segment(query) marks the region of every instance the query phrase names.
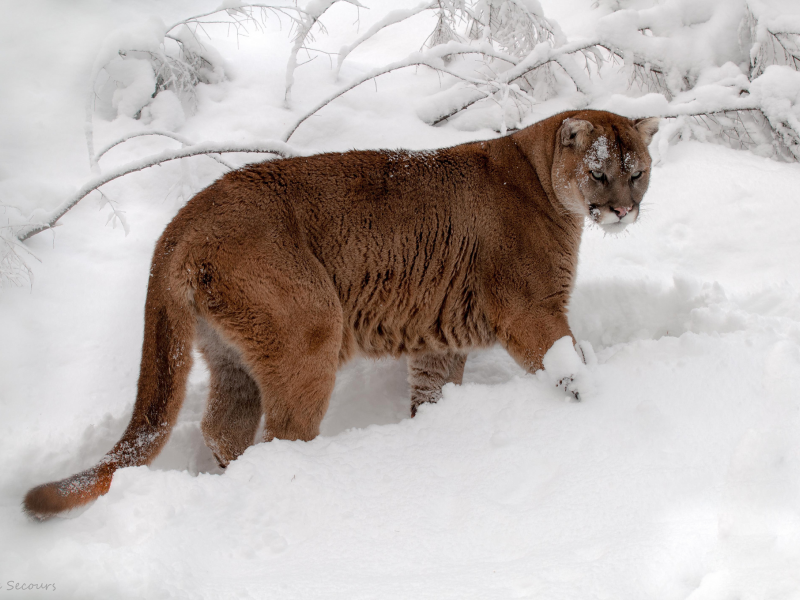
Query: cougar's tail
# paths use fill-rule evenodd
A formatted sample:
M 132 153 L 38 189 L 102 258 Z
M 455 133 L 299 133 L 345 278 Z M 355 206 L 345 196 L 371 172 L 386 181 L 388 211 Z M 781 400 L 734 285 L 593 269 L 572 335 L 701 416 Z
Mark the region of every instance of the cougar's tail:
M 156 246 L 146 298 L 144 340 L 137 395 L 132 417 L 122 437 L 96 466 L 62 480 L 41 485 L 30 490 L 24 498 L 23 509 L 32 517 L 44 519 L 90 502 L 108 491 L 114 473 L 118 468 L 149 464 L 157 455 L 166 442 L 173 427 L 184 398 L 186 382 L 191 366 L 195 320 L 188 295 L 181 295 L 186 288 L 177 281 L 170 266 L 174 246 L 166 231 Z

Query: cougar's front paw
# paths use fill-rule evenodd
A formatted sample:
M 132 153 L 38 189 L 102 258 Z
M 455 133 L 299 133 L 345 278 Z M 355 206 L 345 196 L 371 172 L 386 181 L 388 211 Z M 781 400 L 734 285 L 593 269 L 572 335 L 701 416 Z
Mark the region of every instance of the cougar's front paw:
M 545 379 L 553 385 L 567 394 L 569 398 L 579 401 L 590 386 L 590 373 L 586 366 L 596 364 L 596 358 L 589 342 L 581 342 L 577 346 L 573 346 L 572 338 L 565 336 L 554 343 L 543 358 L 544 373 Z
M 557 382 L 556 387 L 569 394 L 574 398 L 574 400 L 579 402 L 581 398 L 580 392 L 575 382 L 575 376 L 568 376 L 561 379 Z

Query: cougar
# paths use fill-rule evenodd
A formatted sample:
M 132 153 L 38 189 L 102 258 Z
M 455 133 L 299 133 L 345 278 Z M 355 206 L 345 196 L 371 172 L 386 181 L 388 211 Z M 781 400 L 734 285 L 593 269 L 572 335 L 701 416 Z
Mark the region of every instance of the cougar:
M 156 242 L 146 298 L 143 351 L 133 416 L 121 439 L 98 464 L 72 477 L 32 488 L 23 501 L 28 514 L 42 519 L 84 504 L 107 492 L 117 468 L 150 463 L 167 441 L 183 400 L 195 344 L 203 354 L 210 370 L 210 394 L 201 426 L 206 441 L 221 465 L 225 466 L 252 444 L 261 419 L 265 418 L 264 439 L 310 440 L 318 434 L 339 367 L 356 354 L 371 357 L 407 355 L 412 417 L 420 403 L 436 401 L 445 382 L 460 383 L 469 351 L 499 343 L 530 373 L 542 368 L 542 358 L 555 341 L 571 335 L 566 310 L 573 283 L 585 219 L 615 233 L 636 220 L 649 180 L 651 161 L 646 147 L 659 126 L 656 118 L 633 120 L 606 112 L 584 110 L 559 114 L 504 137 L 429 151 L 386 150 L 333 153 L 261 162 L 230 172 L 188 201 Z

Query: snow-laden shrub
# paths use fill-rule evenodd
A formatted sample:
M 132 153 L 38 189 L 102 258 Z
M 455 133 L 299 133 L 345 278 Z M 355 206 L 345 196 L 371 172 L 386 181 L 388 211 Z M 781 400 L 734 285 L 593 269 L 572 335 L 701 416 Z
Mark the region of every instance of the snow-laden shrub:
M 140 120 L 144 109 L 163 93 L 180 101 L 180 108 L 172 106 L 174 115 L 170 129 L 175 131 L 183 122 L 185 113 L 193 114 L 197 107 L 196 86 L 201 83 L 211 84 L 220 82 L 225 78 L 224 61 L 209 43 L 202 43 L 196 31 L 191 30 L 185 21 L 168 28 L 159 20 L 151 19 L 146 22 L 132 25 L 109 35 L 96 59 L 87 119 L 91 120 L 95 114 L 111 119 L 121 115 Z
M 771 65 L 783 65 L 788 66 L 795 70 L 800 70 L 800 18 L 796 16 L 782 16 L 759 0 L 749 0 L 746 25 L 749 30 L 749 38 L 752 43 L 750 50 L 750 75 L 751 79 L 758 77 Z
M 458 77 L 464 82 L 420 105 L 420 118 L 436 126 L 468 111 L 473 116 L 460 126 L 491 126 L 502 132 L 521 126 L 537 105 L 557 97 L 569 97 L 574 108 L 606 104 L 617 95 L 635 98 L 657 93 L 667 103 L 641 102 L 636 105 L 644 117 L 655 113 L 679 119 L 669 130 L 677 137 L 689 135 L 700 139 L 722 141 L 775 157 L 796 159 L 797 131 L 792 105 L 781 108 L 772 101 L 769 111 L 757 105 L 749 87 L 773 64 L 797 70 L 800 25 L 791 19 L 777 17 L 759 0 L 678 0 L 596 1 L 598 17 L 594 33 L 589 39 L 568 40 L 555 22 L 547 19 L 538 0 L 433 0 L 414 9 L 392 11 L 339 53 L 338 69 L 351 52 L 382 29 L 429 10 L 435 11 L 435 24 L 421 57 L 411 57 L 402 64 L 390 65 L 320 101 L 312 113 L 356 85 L 401 66 L 426 65 Z M 224 76 L 224 67 L 211 48 L 199 43 L 197 32 L 203 17 L 194 17 L 149 36 L 132 36 L 143 50 L 124 51 L 125 64 L 112 60 L 106 67 L 117 85 L 110 102 L 117 113 L 153 121 L 162 129 L 178 128 L 184 119 L 174 109 L 171 117 L 158 118 L 151 97 L 171 91 L 185 106 L 199 82 L 211 82 Z M 292 13 L 281 7 L 280 15 L 289 15 L 293 23 L 292 46 L 286 69 L 285 102 L 289 108 L 299 51 L 306 50 L 315 30 L 326 33 L 320 17 L 338 1 L 361 7 L 357 0 L 312 0 Z M 238 5 L 218 11 L 232 17 L 238 27 L 258 22 L 253 10 L 276 10 L 265 5 Z M 164 39 L 180 44 L 178 58 L 166 54 Z M 766 80 L 756 87 L 761 97 L 771 97 Z M 309 116 L 310 112 L 299 119 L 285 139 Z M 143 55 L 151 66 L 151 73 L 145 72 Z
M 225 22 L 238 34 L 261 28 L 268 17 L 290 21 L 290 50 L 285 79 L 285 104 L 290 110 L 299 52 L 320 52 L 309 45 L 314 36 L 328 33 L 321 20 L 327 10 L 340 1 L 362 8 L 359 0 L 312 0 L 294 5 L 247 4 L 229 0 L 214 12 L 187 18 L 169 27 L 156 18 L 112 33 L 99 51 L 92 75 L 85 128 L 93 177 L 58 208 L 14 227 L 14 235 L 19 241 L 53 226 L 63 214 L 84 197 L 116 177 L 170 160 L 204 154 L 230 169 L 219 152 L 270 152 L 287 156 L 298 152 L 284 144 L 307 118 L 354 87 L 395 70 L 410 67 L 428 67 L 452 77 L 442 91 L 418 102 L 418 116 L 429 124 L 469 128 L 492 127 L 501 133 L 523 126 L 533 117 L 571 108 L 604 108 L 633 117 L 666 116 L 654 150 L 662 154 L 669 141 L 686 137 L 724 143 L 783 160 L 800 160 L 800 16 L 784 16 L 767 0 L 595 0 L 593 26 L 583 38 L 569 39 L 545 13 L 537 0 L 430 0 L 414 8 L 391 10 L 339 51 L 335 71 L 338 78 L 344 61 L 365 42 L 384 29 L 424 13 L 433 12 L 432 28 L 423 48 L 410 48 L 407 58 L 376 68 L 320 98 L 275 141 L 260 144 L 216 143 L 191 141 L 175 133 L 196 107 L 195 87 L 220 82 L 225 76 L 225 65 L 203 34 L 205 24 Z M 98 162 L 109 149 L 141 135 L 162 135 L 180 143 L 181 147 L 104 173 Z M 93 118 L 123 117 L 138 119 L 142 123 L 129 134 L 94 151 Z M 0 269 L 9 281 L 24 277 L 26 268 L 7 230 L 1 242 Z M 109 201 L 111 219 L 128 229 L 121 212 Z
M 487 43 L 512 56 L 522 59 L 530 54 L 538 44 L 544 43 L 552 46 L 556 44 L 558 30 L 555 24 L 545 18 L 542 8 L 536 0 L 479 0 L 462 9 L 468 15 L 467 24 L 469 39 L 479 42 Z M 536 99 L 546 100 L 554 94 L 555 80 L 549 63 L 511 82 L 527 92 L 533 92 Z
M 768 3 L 758 0 L 599 0 L 595 4 L 598 16 L 592 37 L 567 41 L 556 24 L 548 20 L 535 0 L 438 1 L 437 29 L 431 39 L 442 44 L 467 43 L 483 56 L 485 81 L 469 81 L 434 99 L 419 115 L 434 125 L 472 109 L 493 111 L 494 126 L 500 131 L 520 126 L 535 105 L 554 97 L 572 95 L 574 108 L 597 105 L 614 110 L 614 97 L 639 98 L 653 93 L 663 98 L 661 103 L 652 98 L 636 103 L 622 103 L 643 116 L 660 115 L 677 119 L 666 129 L 678 137 L 689 135 L 704 140 L 719 141 L 777 158 L 799 160 L 800 130 L 793 72 L 800 69 L 800 17 L 780 15 Z M 458 64 L 450 63 L 448 69 L 458 71 Z M 475 123 L 486 124 L 485 117 Z

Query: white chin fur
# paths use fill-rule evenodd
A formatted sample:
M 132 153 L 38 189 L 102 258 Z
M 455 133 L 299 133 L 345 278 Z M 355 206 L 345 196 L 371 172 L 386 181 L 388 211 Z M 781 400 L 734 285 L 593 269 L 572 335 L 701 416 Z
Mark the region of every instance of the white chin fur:
M 627 226 L 629 224 L 622 221 L 619 221 L 615 223 L 601 223 L 597 224 L 607 233 L 610 233 L 614 234 L 621 233 Z

